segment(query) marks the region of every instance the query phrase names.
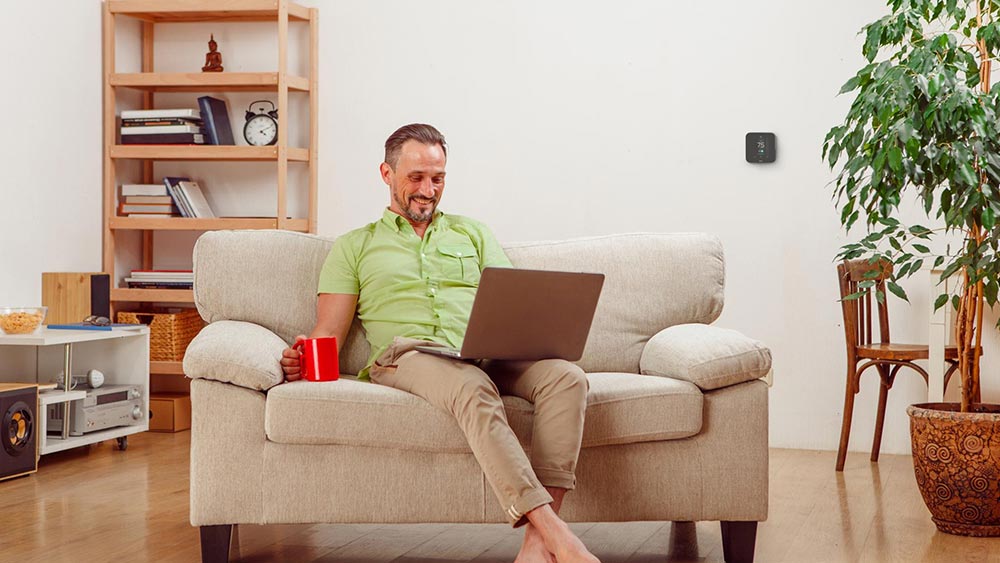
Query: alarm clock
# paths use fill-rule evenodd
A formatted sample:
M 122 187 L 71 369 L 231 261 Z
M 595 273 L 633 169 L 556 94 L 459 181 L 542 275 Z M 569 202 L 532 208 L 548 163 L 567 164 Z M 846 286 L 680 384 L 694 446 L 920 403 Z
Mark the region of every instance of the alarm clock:
M 273 102 L 266 100 L 252 102 L 245 114 L 246 121 L 243 132 L 244 137 L 248 144 L 254 146 L 266 146 L 275 144 L 278 136 L 277 122 L 278 112 Z M 270 104 L 271 110 L 261 109 L 255 110 L 256 104 Z

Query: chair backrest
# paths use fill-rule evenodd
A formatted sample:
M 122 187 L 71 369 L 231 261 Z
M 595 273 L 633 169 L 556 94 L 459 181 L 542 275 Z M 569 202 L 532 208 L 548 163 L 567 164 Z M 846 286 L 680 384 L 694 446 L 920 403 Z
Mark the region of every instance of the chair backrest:
M 846 341 L 849 355 L 853 355 L 858 345 L 872 344 L 873 332 L 873 306 L 877 309 L 880 343 L 889 343 L 890 339 L 886 288 L 884 279 L 892 273 L 892 264 L 884 260 L 872 264 L 866 258 L 841 262 L 837 267 Z M 885 296 L 881 301 L 873 297 L 873 290 L 877 290 Z M 870 287 L 862 288 L 861 283 L 867 281 L 873 282 Z M 861 292 L 860 296 L 854 299 L 846 299 L 849 295 Z

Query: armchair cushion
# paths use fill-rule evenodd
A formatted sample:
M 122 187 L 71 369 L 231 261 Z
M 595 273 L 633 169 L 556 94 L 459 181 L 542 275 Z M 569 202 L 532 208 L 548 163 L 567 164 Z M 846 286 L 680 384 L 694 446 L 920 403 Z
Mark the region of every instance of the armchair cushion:
M 229 383 L 255 390 L 264 391 L 282 382 L 284 378 L 280 363 L 282 352 L 287 346 L 286 342 L 269 330 L 257 324 L 239 321 L 216 321 L 206 326 L 188 346 L 183 363 L 184 372 L 192 379 L 207 379 Z
M 737 331 L 701 324 L 683 324 L 670 327 L 659 332 L 648 341 L 643 350 L 640 361 L 640 372 L 645 375 L 652 375 L 680 379 L 694 384 L 704 391 L 716 389 L 760 378 L 767 374 L 771 367 L 771 352 L 761 342 L 747 337 Z

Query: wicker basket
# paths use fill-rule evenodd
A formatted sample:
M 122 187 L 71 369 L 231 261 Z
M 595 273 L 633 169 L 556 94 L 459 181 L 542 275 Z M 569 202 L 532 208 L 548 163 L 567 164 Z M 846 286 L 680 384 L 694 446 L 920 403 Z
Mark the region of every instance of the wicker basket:
M 146 324 L 150 326 L 150 360 L 155 361 L 181 361 L 188 345 L 204 326 L 203 321 L 196 309 L 189 309 L 179 312 L 118 312 L 117 317 L 118 323 L 133 324 Z

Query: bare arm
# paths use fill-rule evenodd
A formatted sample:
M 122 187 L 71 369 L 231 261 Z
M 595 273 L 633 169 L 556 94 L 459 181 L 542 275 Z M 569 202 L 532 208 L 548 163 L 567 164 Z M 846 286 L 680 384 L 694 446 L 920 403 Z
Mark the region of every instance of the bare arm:
M 317 307 L 317 322 L 309 337 L 310 338 L 333 336 L 337 338 L 338 350 L 342 347 L 352 323 L 359 296 L 351 294 L 341 294 L 323 293 L 318 296 Z M 286 348 L 283 352 L 281 364 L 287 381 L 294 381 L 300 378 L 300 352 L 292 348 Z M 296 343 L 307 337 L 299 334 L 296 338 Z

